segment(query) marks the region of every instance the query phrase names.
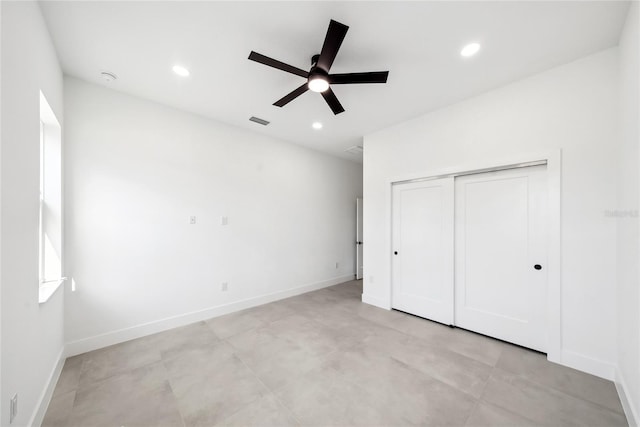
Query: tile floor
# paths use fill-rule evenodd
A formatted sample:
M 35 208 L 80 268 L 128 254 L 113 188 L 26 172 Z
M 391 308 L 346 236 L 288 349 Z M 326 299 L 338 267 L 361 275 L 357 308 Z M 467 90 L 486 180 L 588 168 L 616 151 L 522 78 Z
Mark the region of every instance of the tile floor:
M 547 362 L 544 355 L 459 329 L 455 329 L 399 312 L 379 309 L 360 303 L 361 282 L 355 281 L 83 354 L 67 360 L 44 420 L 44 426 L 246 426 L 333 425 L 394 426 L 419 425 L 490 426 L 574 425 L 619 426 L 627 424 L 613 384 L 608 381 Z

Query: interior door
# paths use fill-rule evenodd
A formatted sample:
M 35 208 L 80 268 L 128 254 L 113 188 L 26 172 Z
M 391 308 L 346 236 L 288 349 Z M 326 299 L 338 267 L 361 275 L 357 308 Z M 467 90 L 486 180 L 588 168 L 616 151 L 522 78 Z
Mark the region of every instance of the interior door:
M 397 184 L 393 186 L 393 231 L 392 265 L 393 271 L 392 306 L 397 309 L 446 324 L 453 324 L 453 235 L 454 203 L 453 190 L 454 182 L 453 177 L 414 183 Z
M 363 201 L 360 197 L 356 199 L 357 216 L 356 237 L 356 279 L 358 280 L 362 279 L 363 275 Z
M 546 348 L 545 302 L 546 298 L 546 219 L 547 207 L 546 184 L 546 166 L 536 166 L 457 177 L 455 181 L 455 325 L 544 352 Z

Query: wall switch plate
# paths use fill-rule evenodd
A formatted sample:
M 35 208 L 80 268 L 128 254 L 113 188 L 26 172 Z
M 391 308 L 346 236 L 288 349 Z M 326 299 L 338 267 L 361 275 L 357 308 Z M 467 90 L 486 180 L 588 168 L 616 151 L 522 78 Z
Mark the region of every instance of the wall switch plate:
M 189 223 L 192 224 L 196 224 L 196 216 L 190 216 L 189 219 Z
M 335 264 L 335 268 L 338 269 L 339 269 L 339 262 L 336 262 Z
M 222 216 L 221 219 L 221 225 L 225 226 L 228 225 L 228 217 L 226 216 Z
M 9 424 L 13 423 L 13 422 L 16 417 L 18 413 L 18 395 L 16 394 L 11 398 L 10 403 L 10 410 L 9 419 L 10 417 Z
M 228 289 L 228 282 L 223 282 L 221 285 L 221 291 L 225 291 L 225 293 Z

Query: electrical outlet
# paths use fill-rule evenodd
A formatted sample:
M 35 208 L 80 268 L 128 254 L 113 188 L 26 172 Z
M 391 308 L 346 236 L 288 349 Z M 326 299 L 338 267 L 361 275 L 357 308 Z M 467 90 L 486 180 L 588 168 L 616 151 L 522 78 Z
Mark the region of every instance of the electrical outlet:
M 222 216 L 221 219 L 221 225 L 224 226 L 228 225 L 228 223 L 229 221 L 227 216 Z
M 189 223 L 192 224 L 196 224 L 196 220 L 197 220 L 196 216 L 190 216 L 189 219 Z
M 335 264 L 335 268 L 338 269 L 339 269 L 339 262 L 336 262 Z
M 10 412 L 9 416 L 10 420 L 10 424 L 13 423 L 13 422 L 16 417 L 18 413 L 18 395 L 16 394 L 11 398 L 10 403 Z
M 221 285 L 221 291 L 226 292 L 228 289 L 228 282 L 223 282 Z

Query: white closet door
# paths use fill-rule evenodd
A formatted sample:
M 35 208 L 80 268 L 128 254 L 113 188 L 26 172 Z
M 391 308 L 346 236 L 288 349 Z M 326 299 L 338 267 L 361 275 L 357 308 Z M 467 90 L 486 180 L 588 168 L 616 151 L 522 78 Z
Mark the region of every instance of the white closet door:
M 544 352 L 546 348 L 545 304 L 546 296 L 546 217 L 547 213 L 546 166 L 536 166 L 465 176 L 456 178 L 455 187 L 456 214 L 455 219 L 455 325 Z
M 392 304 L 393 308 L 447 324 L 453 324 L 453 222 L 454 216 L 453 177 L 416 183 L 397 184 L 393 186 L 393 266 Z

